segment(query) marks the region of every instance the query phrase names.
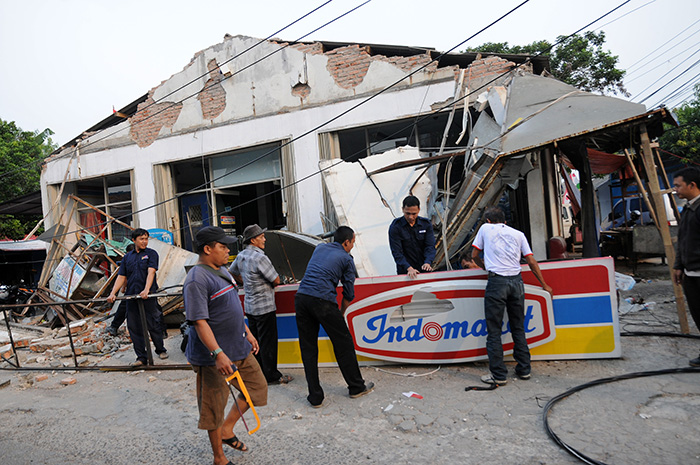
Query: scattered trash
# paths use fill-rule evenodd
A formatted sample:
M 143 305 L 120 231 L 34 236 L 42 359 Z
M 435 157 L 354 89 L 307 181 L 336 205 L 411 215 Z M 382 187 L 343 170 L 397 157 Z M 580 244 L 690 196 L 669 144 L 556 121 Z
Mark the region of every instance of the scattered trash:
M 407 392 L 404 392 L 403 395 L 410 398 L 412 397 L 414 398 L 423 399 L 423 396 L 415 392 L 411 391 Z
M 621 315 L 638 312 L 644 310 L 648 310 L 650 311 L 654 309 L 656 304 L 655 302 L 645 302 L 641 299 L 628 298 L 621 301 L 619 305 L 618 311 Z
M 632 277 L 621 273 L 615 272 L 615 284 L 617 289 L 621 291 L 628 291 L 632 289 L 636 283 L 635 279 Z
M 72 377 L 68 377 L 61 380 L 61 384 L 64 385 L 72 385 L 77 383 L 77 382 L 76 378 Z
M 388 406 L 384 408 L 384 412 L 387 412 L 391 410 L 392 408 L 393 410 L 394 404 L 389 404 Z
M 303 418 L 302 414 L 295 412 L 292 417 L 293 420 L 299 420 Z

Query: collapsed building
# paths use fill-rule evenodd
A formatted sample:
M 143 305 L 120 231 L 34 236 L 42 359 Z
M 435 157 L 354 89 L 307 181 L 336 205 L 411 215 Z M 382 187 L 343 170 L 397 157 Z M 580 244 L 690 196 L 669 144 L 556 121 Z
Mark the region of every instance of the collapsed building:
M 133 227 L 161 233 L 158 250 L 165 267 L 158 272 L 160 286 L 171 287 L 183 283 L 186 267 L 196 262 L 193 239 L 200 227 L 218 225 L 234 236 L 253 222 L 270 229 L 267 251 L 286 284 L 300 281 L 311 252 L 322 236 L 347 223 L 358 233 L 353 253 L 360 278 L 395 274 L 386 231 L 391 221 L 401 215 L 401 199 L 411 193 L 422 200 L 422 214 L 432 219 L 438 240 L 435 267 L 449 270 L 468 246 L 485 207 L 501 202 L 507 205 L 508 222 L 527 234 L 536 259 L 561 258 L 551 240 L 565 235 L 561 198 L 569 194 L 583 234 L 583 257 L 598 256 L 598 222 L 592 179 L 596 163 L 618 168 L 624 163 L 644 165 L 656 206 L 661 200 L 648 142 L 661 133 L 669 116 L 664 108 L 648 112 L 643 105 L 581 91 L 547 76 L 547 57 L 469 53 L 443 54 L 430 48 L 325 42 L 286 42 L 227 35 L 223 42 L 198 52 L 185 68 L 60 148 L 47 159 L 41 177 L 43 207 L 47 231 L 42 237 L 51 243 L 37 298 L 47 308 L 34 322 L 50 320 L 55 327 L 107 310 L 98 303 L 114 280 L 116 266 Z M 581 172 L 581 191 L 563 182 L 571 168 Z M 164 309 L 181 309 L 181 297 L 166 297 Z M 50 306 L 53 301 L 86 298 L 93 301 Z
M 238 236 L 249 223 L 284 232 L 278 239 L 280 253 L 276 263 L 288 270 L 287 282 L 300 280 L 303 269 L 290 261 L 291 246 L 284 247 L 298 232 L 317 237 L 347 223 L 358 232 L 355 257 L 360 277 L 394 274 L 386 230 L 391 220 L 401 214 L 400 201 L 406 194 L 415 193 L 423 202 L 422 214 L 432 218 L 438 238 L 436 265 L 448 269 L 466 247 L 484 208 L 506 199 L 510 223 L 526 233 L 538 261 L 550 257 L 549 239 L 565 235 L 561 215 L 567 167 L 581 171 L 581 192 L 571 193 L 583 232 L 583 256 L 598 256 L 598 232 L 589 158 L 595 153 L 604 157 L 628 147 L 642 155 L 641 133 L 648 140 L 661 132 L 668 115 L 664 109 L 648 112 L 643 105 L 584 92 L 547 76 L 547 58 L 516 55 L 442 54 L 430 48 L 326 42 L 286 42 L 227 35 L 224 41 L 197 53 L 186 67 L 58 150 L 47 160 L 42 175 L 42 200 L 48 228 L 62 238 L 62 247 L 70 249 L 80 238 L 67 232 L 85 231 L 101 239 L 121 241 L 135 227 L 168 232 L 174 245 L 191 251 L 197 229 L 212 224 Z M 317 242 L 296 238 L 303 250 Z

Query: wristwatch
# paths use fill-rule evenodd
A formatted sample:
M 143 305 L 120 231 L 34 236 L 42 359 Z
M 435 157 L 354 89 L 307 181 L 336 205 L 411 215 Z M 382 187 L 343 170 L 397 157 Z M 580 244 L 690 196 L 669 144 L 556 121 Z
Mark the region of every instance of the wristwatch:
M 211 352 L 210 353 L 212 359 L 216 359 L 219 353 L 223 352 L 223 349 L 219 348 L 218 348 Z

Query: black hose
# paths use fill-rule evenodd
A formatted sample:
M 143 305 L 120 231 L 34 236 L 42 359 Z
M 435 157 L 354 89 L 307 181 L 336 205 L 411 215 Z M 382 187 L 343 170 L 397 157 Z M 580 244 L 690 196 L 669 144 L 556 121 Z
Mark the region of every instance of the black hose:
M 551 429 L 548 422 L 548 413 L 555 403 L 575 393 L 594 386 L 621 380 L 677 373 L 700 373 L 700 367 L 687 367 L 683 368 L 676 368 L 653 371 L 636 372 L 595 380 L 575 387 L 550 399 L 544 407 L 543 416 L 544 427 L 548 435 L 561 447 L 575 457 L 587 464 L 602 465 L 606 465 L 605 463 L 591 458 L 567 444 L 555 433 Z

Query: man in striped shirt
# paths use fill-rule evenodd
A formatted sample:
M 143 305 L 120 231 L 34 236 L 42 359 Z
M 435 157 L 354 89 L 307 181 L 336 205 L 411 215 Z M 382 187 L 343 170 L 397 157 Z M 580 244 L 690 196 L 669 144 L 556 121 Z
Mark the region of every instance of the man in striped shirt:
M 262 229 L 259 225 L 253 224 L 245 228 L 243 235 L 243 241 L 246 246 L 244 250 L 239 253 L 229 269 L 236 281 L 243 284 L 245 293 L 244 308 L 250 330 L 259 343 L 260 351 L 255 355 L 269 384 L 285 384 L 292 381 L 293 377 L 289 375 L 284 375 L 277 369 L 278 355 L 278 337 L 274 288 L 280 284 L 280 278 L 269 258 L 265 255 L 264 251 L 266 240 L 264 233 L 267 229 Z

